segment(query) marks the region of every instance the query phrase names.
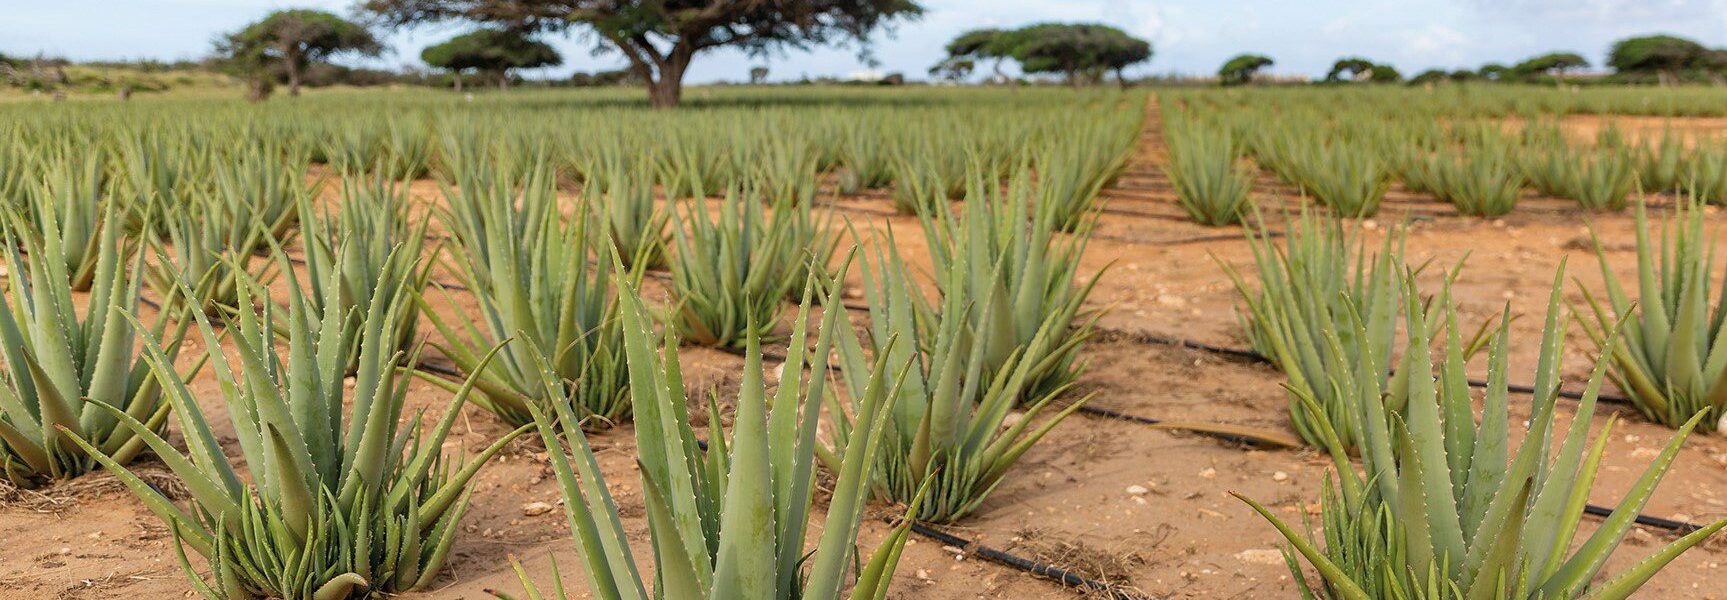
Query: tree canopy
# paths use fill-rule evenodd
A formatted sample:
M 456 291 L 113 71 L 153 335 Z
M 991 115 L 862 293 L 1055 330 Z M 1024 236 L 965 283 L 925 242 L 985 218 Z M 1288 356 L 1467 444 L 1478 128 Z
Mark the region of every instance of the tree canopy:
M 1336 60 L 1324 80 L 1328 82 L 1355 81 L 1365 81 L 1373 83 L 1394 83 L 1402 81 L 1402 75 L 1396 68 L 1388 64 L 1376 63 L 1368 59 L 1357 56 L 1347 56 Z
M 998 74 L 1000 61 L 1012 58 L 1025 73 L 1060 73 L 1072 84 L 1100 82 L 1104 73 L 1113 72 L 1125 83 L 1123 72 L 1127 67 L 1150 60 L 1152 53 L 1151 43 L 1136 38 L 1117 28 L 1102 24 L 1082 23 L 1040 23 L 1013 30 L 983 29 L 969 31 L 958 36 L 947 45 L 948 56 L 942 63 L 954 63 L 958 61 L 993 60 Z M 944 70 L 941 63 L 931 71 Z
M 286 77 L 292 95 L 298 96 L 304 73 L 312 64 L 322 62 L 341 54 L 376 55 L 383 50 L 383 45 L 366 27 L 328 12 L 305 9 L 275 11 L 264 18 L 218 40 L 216 49 L 231 69 L 253 79 L 255 90 L 279 74 Z
M 1673 78 L 1679 71 L 1696 68 L 1708 68 L 1710 51 L 1702 45 L 1694 41 L 1669 35 L 1651 35 L 1628 38 L 1617 42 L 1609 50 L 1607 64 L 1620 73 L 1658 74 L 1664 81 Z
M 1521 62 L 1500 73 L 1501 76 L 1510 75 L 1515 79 L 1533 80 L 1543 76 L 1552 76 L 1556 83 L 1563 84 L 1566 71 L 1587 67 L 1591 64 L 1580 54 L 1572 52 L 1552 52 L 1532 57 Z
M 520 31 L 497 29 L 482 29 L 455 37 L 442 43 L 425 48 L 420 55 L 423 61 L 434 67 L 456 72 L 458 76 L 462 71 L 475 70 L 495 76 L 501 88 L 507 86 L 509 70 L 553 66 L 562 64 L 562 58 L 554 48 L 547 44 L 531 38 Z
M 1218 71 L 1220 82 L 1224 85 L 1239 85 L 1250 83 L 1254 75 L 1259 71 L 1274 64 L 1271 58 L 1256 54 L 1241 54 L 1230 59 L 1223 64 Z
M 675 107 L 681 99 L 682 81 L 691 60 L 699 53 L 718 47 L 734 47 L 756 56 L 780 49 L 803 49 L 816 45 L 849 41 L 863 42 L 870 33 L 894 20 L 921 16 L 922 8 L 912 0 L 382 0 L 363 0 L 361 7 L 395 26 L 455 20 L 489 23 L 524 31 L 563 31 L 580 26 L 595 41 L 595 51 L 622 53 L 636 77 L 649 83 L 650 101 L 655 107 Z
M 1525 74 L 1553 74 L 1561 77 L 1565 71 L 1581 68 L 1587 68 L 1591 64 L 1579 54 L 1572 52 L 1553 52 L 1530 58 L 1512 67 L 1513 71 Z

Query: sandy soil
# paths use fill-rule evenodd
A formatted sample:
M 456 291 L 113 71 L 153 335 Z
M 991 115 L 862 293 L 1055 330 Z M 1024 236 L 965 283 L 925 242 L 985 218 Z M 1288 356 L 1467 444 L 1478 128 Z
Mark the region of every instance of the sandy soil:
M 1080 415 L 1062 424 L 1033 451 L 979 510 L 950 531 L 984 544 L 1045 560 L 1158 597 L 1205 598 L 1287 597 L 1296 589 L 1280 557 L 1277 533 L 1227 493 L 1241 491 L 1293 519 L 1317 510 L 1318 489 L 1329 462 L 1315 452 L 1255 450 L 1193 434 Z M 1185 221 L 1157 164 L 1163 154 L 1154 118 L 1127 175 L 1107 192 L 1108 209 L 1084 259 L 1087 273 L 1111 265 L 1091 303 L 1112 308 L 1100 325 L 1113 334 L 1147 333 L 1239 347 L 1235 292 L 1218 262 L 1248 267 L 1251 256 L 1236 229 L 1207 229 Z M 1621 278 L 1634 274 L 1630 213 L 1601 215 L 1574 210 L 1568 201 L 1527 196 L 1514 214 L 1494 221 L 1463 217 L 1430 198 L 1394 190 L 1374 227 L 1410 219 L 1410 260 L 1434 259 L 1445 265 L 1471 255 L 1456 292 L 1466 319 L 1496 316 L 1506 302 L 1526 317 L 1513 324 L 1513 383 L 1527 383 L 1536 357 L 1540 315 L 1557 265 L 1570 259 L 1566 298 L 1580 300 L 1579 286 L 1601 285 L 1584 225 L 1591 222 L 1612 245 L 1610 261 Z M 190 598 L 166 530 L 131 497 L 98 473 L 72 487 L 49 488 L 0 508 L 0 598 Z M 1132 340 L 1131 335 L 1106 335 L 1084 351 L 1090 365 L 1080 391 L 1098 391 L 1094 405 L 1145 417 L 1288 429 L 1280 374 L 1264 365 Z M 537 443 L 520 442 L 483 472 L 445 574 L 436 589 L 407 598 L 485 599 L 485 589 L 520 590 L 505 560 L 517 556 L 540 583 L 548 582 L 554 557 L 572 583 L 581 581 L 580 563 L 560 510 L 528 517 L 524 505 L 559 501 Z M 1066 598 L 1080 593 L 980 559 L 965 550 L 914 537 L 893 583 L 892 598 Z M 1727 442 L 1717 435 L 1693 438 L 1645 512 L 1698 522 L 1727 514 Z M 1592 501 L 1612 505 L 1670 434 L 1627 408 L 1604 405 L 1593 420 L 1597 430 L 1619 414 Z M 1716 542 L 1682 557 L 1646 587 L 1644 597 L 1718 597 L 1727 544 Z M 647 539 L 628 426 L 592 437 L 633 539 Z M 884 216 L 892 210 L 884 193 L 832 199 L 826 206 L 870 231 L 891 223 L 909 257 L 923 257 L 916 219 Z M 687 347 L 681 354 L 691 389 L 736 385 L 741 358 L 711 350 Z M 452 449 L 475 450 L 506 430 L 483 412 L 471 411 L 452 437 Z M 1610 568 L 1623 568 L 1674 536 L 1641 528 L 1628 537 Z M 1566 387 L 1576 389 L 1588 371 L 1591 346 L 1581 332 L 1571 333 L 1566 352 Z M 1263 175 L 1255 192 L 1262 207 L 1294 206 L 1292 191 Z M 430 384 L 418 384 L 410 406 L 442 405 L 445 395 Z M 192 384 L 217 409 L 214 383 L 206 376 Z M 453 291 L 448 311 L 474 311 L 472 299 Z M 868 548 L 887 528 L 872 519 L 863 533 Z M 422 181 L 415 196 L 433 200 L 438 186 Z M 1722 129 L 1721 119 L 1699 122 L 1704 129 Z M 1566 123 L 1582 129 L 1595 123 L 1574 117 Z M 1526 413 L 1527 397 L 1513 397 L 1519 409 Z

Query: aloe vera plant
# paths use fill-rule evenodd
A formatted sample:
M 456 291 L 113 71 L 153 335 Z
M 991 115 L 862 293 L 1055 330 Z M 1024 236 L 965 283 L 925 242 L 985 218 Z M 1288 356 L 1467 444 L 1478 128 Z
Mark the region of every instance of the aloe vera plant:
M 62 147 L 48 156 L 39 157 L 35 164 L 43 171 L 39 178 L 31 179 L 24 189 L 26 196 L 21 209 L 28 219 L 5 219 L 16 236 L 53 236 L 66 263 L 65 270 L 74 291 L 88 291 L 92 284 L 103 238 L 102 231 L 106 225 L 104 205 L 108 203 L 109 185 L 106 175 L 106 156 L 99 152 L 81 152 L 70 147 Z
M 1248 206 L 1252 177 L 1247 168 L 1239 162 L 1238 147 L 1229 131 L 1209 128 L 1198 124 L 1189 124 L 1184 126 L 1166 127 L 1164 138 L 1170 150 L 1164 169 L 1176 191 L 1178 203 L 1195 222 L 1209 226 L 1221 226 L 1239 223 Z
M 1458 153 L 1442 153 L 1433 159 L 1430 186 L 1438 198 L 1451 204 L 1462 214 L 1483 217 L 1494 217 L 1508 214 L 1515 208 L 1525 181 L 1522 173 L 1512 159 L 1507 147 L 1500 145 L 1476 144 Z
M 671 259 L 674 295 L 680 302 L 673 310 L 673 323 L 690 341 L 707 346 L 738 346 L 752 337 L 766 337 L 776 325 L 781 303 L 810 271 L 821 272 L 837 247 L 838 239 L 813 213 L 809 203 L 793 204 L 788 198 L 774 199 L 770 215 L 755 188 L 733 188 L 719 204 L 718 216 L 711 215 L 702 202 L 675 211 L 684 226 L 673 228 L 674 253 Z
M 1058 235 L 1056 211 L 1047 205 L 1031 206 L 1036 194 L 1029 171 L 1022 165 L 1003 188 L 985 175 L 975 172 L 962 216 L 947 207 L 921 218 L 938 289 L 943 298 L 961 298 L 959 306 L 975 305 L 967 314 L 974 327 L 990 333 L 983 372 L 992 377 L 1017 354 L 1034 367 L 1027 376 L 1025 400 L 1071 384 L 1085 368 L 1077 359 L 1078 349 L 1095 334 L 1095 324 L 1102 312 L 1085 308 L 1084 303 L 1105 271 L 1101 269 L 1082 284 L 1078 278 L 1079 264 L 1092 229 L 1090 219 L 1072 235 Z
M 149 281 L 163 307 L 176 310 L 196 300 L 198 311 L 214 316 L 222 316 L 240 307 L 239 289 L 246 278 L 270 280 L 278 273 L 275 261 L 256 260 L 254 253 L 239 248 L 271 243 L 271 237 L 258 222 L 227 222 L 216 213 L 202 212 L 195 207 L 170 214 L 163 219 L 165 234 L 154 234 L 149 239 L 159 258 L 151 263 L 148 273 Z M 182 294 L 181 278 L 191 280 L 195 295 Z
M 213 179 L 213 193 L 192 209 L 194 218 L 204 220 L 221 230 L 223 243 L 237 252 L 250 253 L 268 251 L 269 243 L 262 235 L 281 241 L 297 223 L 298 209 L 305 202 L 315 197 L 317 186 L 306 182 L 307 158 L 297 154 L 283 158 L 285 150 L 267 144 L 248 147 L 215 164 Z
M 210 193 L 211 162 L 217 154 L 208 146 L 196 143 L 183 135 L 170 135 L 158 129 L 148 129 L 124 135 L 118 147 L 114 194 L 124 209 L 129 232 L 164 234 L 162 227 L 169 216 L 192 204 L 194 197 Z M 144 232 L 145 223 L 152 224 L 150 232 Z
M 72 291 L 63 242 L 51 232 L 41 238 L 7 239 L 7 267 L 12 278 L 7 295 L 0 295 L 0 357 L 4 357 L 4 370 L 0 372 L 0 479 L 21 487 L 31 487 L 52 480 L 74 477 L 96 468 L 97 463 L 76 441 L 95 447 L 118 463 L 128 463 L 145 448 L 140 437 L 99 406 L 112 406 L 156 433 L 164 429 L 170 407 L 159 399 L 162 384 L 132 349 L 141 326 L 122 318 L 122 312 L 137 309 L 142 278 L 142 263 L 127 256 L 127 245 L 114 227 L 100 232 L 88 301 L 81 318 Z M 154 338 L 164 341 L 163 356 L 176 357 L 186 330 L 184 319 L 163 311 L 150 328 Z M 111 219 L 118 211 L 111 205 L 106 211 Z M 19 254 L 20 245 L 29 253 L 28 261 Z
M 646 160 L 627 161 L 618 153 L 610 153 L 595 166 L 582 195 L 584 204 L 599 216 L 606 225 L 613 244 L 624 265 L 631 268 L 654 268 L 664 265 L 670 214 L 655 203 L 654 192 L 655 173 Z
M 1703 208 L 1695 199 L 1681 199 L 1672 213 L 1657 227 L 1652 227 L 1642 201 L 1636 206 L 1637 297 L 1629 296 L 1608 263 L 1607 252 L 1596 237 L 1596 248 L 1606 287 L 1599 297 L 1586 288 L 1582 289 L 1593 318 L 1580 321 L 1599 352 L 1610 359 L 1610 378 L 1647 418 L 1675 428 L 1700 412 L 1706 415 L 1698 429 L 1714 432 L 1727 405 L 1727 295 L 1727 279 L 1713 281 L 1718 232 L 1705 227 Z M 1608 344 L 1618 333 L 1624 343 Z M 1652 241 L 1652 230 L 1658 230 L 1661 238 Z
M 874 494 L 885 500 L 912 504 L 927 489 L 929 496 L 913 516 L 922 521 L 953 522 L 974 511 L 1004 479 L 1016 462 L 1057 425 L 1089 400 L 1090 395 L 1057 410 L 1052 402 L 1072 386 L 1071 379 L 1038 390 L 1046 359 L 1033 351 L 1069 335 L 1065 321 L 1045 320 L 1029 343 L 1013 348 L 1012 330 L 1001 328 L 991 312 L 1010 308 L 998 302 L 984 302 L 962 293 L 944 294 L 939 308 L 929 306 L 896 249 L 889 243 L 889 250 L 875 252 L 876 269 L 864 264 L 863 274 L 870 321 L 868 349 L 850 328 L 838 334 L 841 371 L 852 403 L 848 410 L 835 398 L 829 411 L 835 447 L 820 454 L 832 470 L 851 457 L 844 449 L 870 425 L 848 415 L 870 415 L 857 399 L 866 398 L 883 356 L 891 364 L 910 364 L 899 377 L 893 409 L 882 425 L 884 437 L 874 456 Z M 954 279 L 972 276 L 963 259 L 940 276 Z M 1012 348 L 1004 359 L 991 355 L 1005 346 Z M 991 284 L 999 287 L 1002 269 L 995 269 Z M 1024 409 L 1010 424 L 1016 406 Z M 1039 415 L 1055 413 L 1039 422 Z
M 1657 141 L 1636 146 L 1636 168 L 1639 185 L 1643 191 L 1660 192 L 1676 190 L 1682 185 L 1682 175 L 1685 168 L 1686 152 L 1683 139 L 1668 128 Z
M 750 183 L 771 201 L 783 199 L 792 204 L 808 203 L 814 200 L 816 192 L 817 156 L 816 151 L 807 140 L 794 136 L 768 138 L 755 150 L 754 167 L 750 172 Z
M 401 287 L 412 290 L 424 289 L 430 278 L 432 262 L 421 260 L 429 220 L 422 218 L 416 222 L 406 213 L 411 202 L 406 182 L 397 184 L 378 174 L 365 179 L 343 179 L 340 191 L 341 206 L 333 224 L 330 216 L 321 216 L 310 200 L 302 202 L 299 210 L 306 274 L 314 290 L 307 296 L 321 313 L 328 304 L 339 311 L 370 307 L 374 296 Z M 420 309 L 409 295 L 407 304 L 391 311 L 396 320 L 389 328 L 397 350 L 407 351 L 414 345 Z M 350 366 L 357 366 L 359 347 L 350 349 Z M 347 327 L 357 329 L 361 324 L 352 321 Z M 357 342 L 358 335 L 348 337 Z
M 451 208 L 446 218 L 459 243 L 454 247 L 454 266 L 480 306 L 478 323 L 437 314 L 423 294 L 419 300 L 428 319 L 447 343 L 441 349 L 480 390 L 475 402 L 513 425 L 532 422 L 530 406 L 551 401 L 540 381 L 533 353 L 546 355 L 564 388 L 556 397 L 573 396 L 584 418 L 595 417 L 591 426 L 623 419 L 630 414 L 620 325 L 610 278 L 596 275 L 589 263 L 609 258 L 611 247 L 600 234 L 602 226 L 591 213 L 579 210 L 572 220 L 562 216 L 548 166 L 543 164 L 518 181 L 494 169 L 477 169 L 460 179 L 457 188 L 445 191 Z M 511 338 L 517 338 L 487 364 L 487 350 Z
M 1718 205 L 1727 205 L 1727 146 L 1718 141 L 1709 144 L 1699 143 L 1685 162 L 1684 171 L 1680 185 L 1683 192 L 1706 203 Z
M 864 189 L 882 188 L 892 182 L 892 145 L 879 134 L 884 124 L 878 119 L 858 119 L 845 124 L 839 150 L 839 160 L 843 168 L 839 177 L 839 188 L 843 193 L 852 194 Z
M 1106 121 L 1083 126 L 1065 135 L 1044 140 L 1042 150 L 1033 152 L 1033 160 L 1038 177 L 1038 202 L 1054 212 L 1057 228 L 1063 231 L 1074 231 L 1088 223 L 1099 204 L 1101 192 L 1124 171 L 1140 127 L 1138 119 L 1128 122 L 1129 127 Z
M 1381 365 L 1389 364 L 1397 338 L 1397 317 L 1404 309 L 1399 289 L 1399 271 L 1404 268 L 1404 233 L 1401 226 L 1390 231 L 1375 254 L 1339 218 L 1304 212 L 1287 226 L 1287 234 L 1281 246 L 1272 237 L 1263 221 L 1248 230 L 1258 278 L 1256 289 L 1234 267 L 1219 261 L 1248 307 L 1243 327 L 1255 350 L 1286 374 L 1291 421 L 1298 435 L 1310 445 L 1324 446 L 1326 430 L 1335 431 L 1342 447 L 1356 448 L 1357 390 L 1336 388 L 1331 380 L 1353 385 L 1354 379 L 1336 377 L 1338 368 L 1363 369 L 1370 362 Z M 1380 386 L 1390 375 L 1368 371 L 1362 376 L 1376 378 Z M 1354 318 L 1365 324 L 1359 331 L 1346 326 Z M 1341 345 L 1335 348 L 1326 341 L 1335 331 Z M 1359 357 L 1359 361 L 1336 364 L 1340 357 Z M 1459 274 L 1461 265 L 1447 274 L 1447 281 Z
M 1294 549 L 1285 552 L 1305 596 L 1348 599 L 1395 598 L 1621 599 L 1629 597 L 1672 559 L 1727 526 L 1727 519 L 1714 522 L 1665 546 L 1631 568 L 1597 583 L 1597 577 L 1703 414 L 1694 415 L 1652 461 L 1615 508 L 1580 545 L 1574 540 L 1612 427 L 1612 422 L 1591 442 L 1589 430 L 1607 360 L 1599 360 L 1568 429 L 1554 425 L 1564 332 L 1560 312 L 1561 269 L 1549 301 L 1535 386 L 1534 408 L 1521 443 L 1512 451 L 1507 383 L 1509 306 L 1492 340 L 1486 405 L 1479 423 L 1475 421 L 1472 395 L 1464 371 L 1466 356 L 1447 291 L 1440 296 L 1449 329 L 1436 381 L 1428 346 L 1434 334 L 1413 302 L 1405 302 L 1409 342 L 1398 370 L 1422 374 L 1403 379 L 1399 384 L 1373 391 L 1372 376 L 1363 374 L 1363 388 L 1386 400 L 1360 402 L 1355 435 L 1361 442 L 1362 473 L 1356 471 L 1335 430 L 1323 431 L 1339 478 L 1335 487 L 1328 483 L 1323 506 L 1324 542 L 1301 535 L 1258 502 L 1242 499 L 1276 527 Z M 1298 568 L 1298 555 L 1319 571 L 1323 586 L 1312 590 Z M 1412 277 L 1404 282 L 1405 295 L 1415 297 Z M 1364 373 L 1384 370 L 1370 357 Z M 1357 319 L 1352 328 L 1360 334 L 1366 327 Z M 1359 387 L 1334 379 L 1339 388 Z M 1335 334 L 1328 342 L 1342 348 Z
M 71 438 L 118 478 L 173 530 L 182 565 L 197 592 L 210 599 L 293 598 L 332 600 L 422 588 L 437 578 L 469 502 L 469 484 L 483 464 L 532 426 L 514 430 L 458 466 L 442 456 L 442 446 L 474 382 L 457 392 L 434 427 L 426 430 L 403 406 L 411 378 L 396 366 L 402 361 L 392 327 L 409 291 L 401 282 L 384 282 L 364 310 L 326 303 L 321 311 L 291 277 L 285 320 L 268 301 L 262 313 L 250 309 L 252 295 L 267 293 L 258 280 L 247 278 L 238 289 L 244 307 L 230 323 L 229 337 L 238 360 L 231 362 L 207 316 L 194 312 L 219 384 L 220 393 L 253 485 L 247 486 L 225 456 L 198 398 L 182 383 L 160 341 L 146 334 L 143 351 L 153 373 L 162 381 L 188 450 L 183 454 L 147 425 L 117 408 L 96 403 L 157 454 L 192 494 L 192 510 L 182 509 L 92 444 Z M 353 335 L 362 350 L 352 385 L 344 381 Z M 213 570 L 207 581 L 186 560 L 186 548 L 206 558 Z M 358 331 L 342 326 L 349 319 L 362 323 Z M 277 349 L 277 337 L 286 339 L 286 356 Z
M 1575 161 L 1569 165 L 1566 182 L 1566 196 L 1575 199 L 1585 209 L 1600 211 L 1619 211 L 1626 207 L 1629 197 L 1638 184 L 1637 176 L 1631 159 L 1624 150 L 1607 148 L 1579 154 Z
M 566 403 L 553 403 L 554 415 L 537 406 L 532 408 L 560 487 L 570 528 L 580 547 L 589 596 L 603 600 L 647 600 L 651 598 L 727 598 L 836 600 L 842 597 L 869 488 L 874 450 L 881 442 L 899 383 L 885 357 L 876 361 L 855 415 L 860 424 L 846 446 L 818 541 L 812 552 L 804 549 L 814 494 L 818 424 L 827 393 L 825 377 L 803 378 L 805 363 L 820 365 L 830 353 L 836 329 L 847 328 L 838 311 L 825 311 L 813 354 L 805 354 L 812 283 L 806 286 L 782 380 L 771 398 L 765 386 L 758 336 L 750 335 L 731 439 L 711 428 L 706 444 L 699 441 L 687 417 L 687 395 L 678 365 L 676 332 L 668 328 L 658 347 L 646 307 L 620 273 L 620 305 L 635 407 L 637 451 L 653 547 L 652 591 L 634 557 L 602 472 L 577 422 L 581 417 Z M 909 521 L 895 529 L 859 569 L 849 599 L 882 600 L 908 534 Z M 546 598 L 517 567 L 530 600 Z M 568 598 L 560 576 L 550 598 Z M 838 294 L 838 285 L 830 281 L 822 286 Z M 547 372 L 548 392 L 555 376 Z
M 1306 149 L 1302 155 L 1299 185 L 1317 201 L 1342 216 L 1350 218 L 1368 218 L 1377 213 L 1390 184 L 1388 164 L 1364 143 L 1335 142 L 1330 144 Z

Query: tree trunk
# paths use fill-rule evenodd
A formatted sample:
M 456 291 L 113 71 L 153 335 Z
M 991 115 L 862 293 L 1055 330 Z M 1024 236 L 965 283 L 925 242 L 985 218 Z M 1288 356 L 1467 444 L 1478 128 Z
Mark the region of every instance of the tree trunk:
M 456 93 L 461 93 L 463 89 L 463 80 L 462 75 L 459 71 L 453 72 L 453 88 Z
M 650 105 L 657 109 L 668 109 L 677 107 L 681 99 L 681 81 L 661 75 L 660 79 L 649 84 L 649 93 Z
M 256 103 L 261 102 L 267 98 L 270 92 L 268 81 L 259 76 L 252 79 L 248 82 L 247 99 L 249 102 Z
M 286 73 L 288 80 L 290 97 L 299 97 L 301 88 L 301 77 L 299 61 L 294 57 L 290 56 L 284 60 Z
M 649 87 L 650 106 L 657 109 L 668 109 L 677 107 L 681 103 L 682 79 L 694 53 L 681 45 L 673 49 L 656 74 L 657 78 L 650 80 Z
M 507 71 L 501 71 L 497 73 L 498 81 L 498 87 L 500 92 L 507 91 L 509 80 Z
M 1125 90 L 1129 88 L 1129 84 L 1125 77 L 1124 69 L 1120 68 L 1116 68 L 1116 73 L 1120 89 Z

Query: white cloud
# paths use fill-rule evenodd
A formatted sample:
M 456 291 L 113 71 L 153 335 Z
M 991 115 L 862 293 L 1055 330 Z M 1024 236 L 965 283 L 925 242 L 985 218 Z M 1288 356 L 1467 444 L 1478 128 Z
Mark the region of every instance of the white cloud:
M 1465 48 L 1469 41 L 1467 36 L 1445 25 L 1433 24 L 1411 34 L 1407 37 L 1406 53 L 1413 53 L 1413 58 L 1429 61 L 1437 60 L 1444 63 L 1452 63 L 1460 61 Z

